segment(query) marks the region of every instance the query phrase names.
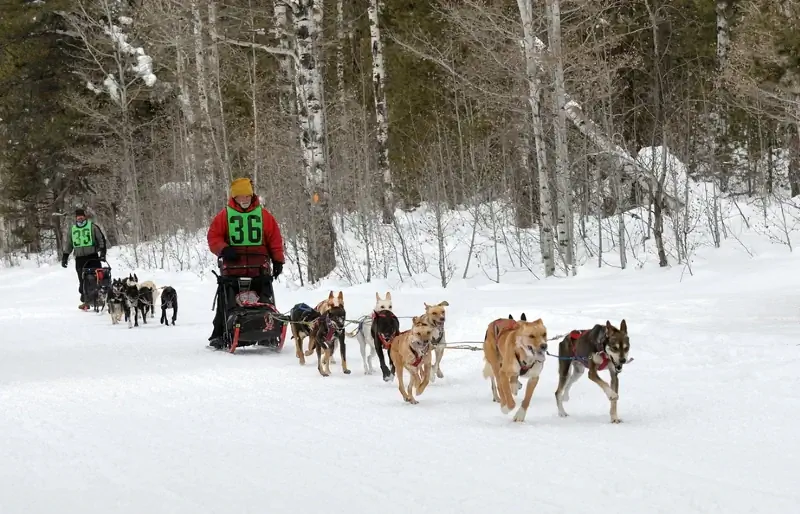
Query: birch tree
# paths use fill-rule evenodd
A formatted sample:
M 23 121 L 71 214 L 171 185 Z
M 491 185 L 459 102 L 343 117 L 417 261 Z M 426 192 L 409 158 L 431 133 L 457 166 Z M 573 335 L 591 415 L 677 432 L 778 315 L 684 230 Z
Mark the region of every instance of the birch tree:
M 570 177 L 570 167 L 567 140 L 567 127 L 565 107 L 566 99 L 563 59 L 561 45 L 561 19 L 560 0 L 548 0 L 548 20 L 550 47 L 553 65 L 554 89 L 553 99 L 554 103 L 555 165 L 555 171 L 557 183 L 558 205 L 558 224 L 557 228 L 559 252 L 563 261 L 566 275 L 575 274 L 573 245 L 574 218 L 572 206 L 572 185 Z
M 322 103 L 323 93 L 323 78 L 318 62 L 319 51 L 316 44 L 322 24 L 322 10 L 318 0 L 291 0 L 297 56 L 295 63 L 295 84 L 298 108 L 298 122 L 301 135 L 305 181 L 310 210 L 306 226 L 306 235 L 308 258 L 308 279 L 313 283 L 329 274 L 336 267 L 336 236 L 332 221 L 328 177 L 328 163 L 325 149 L 326 129 Z
M 368 14 L 369 20 L 372 61 L 372 74 L 374 106 L 376 125 L 377 159 L 377 167 L 382 180 L 383 197 L 382 210 L 384 224 L 392 224 L 394 216 L 393 184 L 389 156 L 389 123 L 387 103 L 384 87 L 386 79 L 386 70 L 380 28 L 380 16 L 381 0 L 369 0 Z
M 531 111 L 531 116 L 533 135 L 539 182 L 540 228 L 540 244 L 545 277 L 554 275 L 555 270 L 554 251 L 552 199 L 549 185 L 550 181 L 548 170 L 546 147 L 544 139 L 544 123 L 542 117 L 542 96 L 541 71 L 537 61 L 538 50 L 533 29 L 532 0 L 517 0 L 518 7 L 523 33 L 522 45 L 525 58 L 525 74 L 528 85 L 528 101 Z

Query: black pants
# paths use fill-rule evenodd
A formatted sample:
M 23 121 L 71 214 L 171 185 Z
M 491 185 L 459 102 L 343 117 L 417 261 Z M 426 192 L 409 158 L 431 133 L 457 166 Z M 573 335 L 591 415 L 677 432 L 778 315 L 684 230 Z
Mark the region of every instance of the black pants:
M 75 264 L 79 282 L 80 301 L 85 304 L 83 277 L 83 269 L 101 268 L 102 264 L 98 254 L 94 253 L 89 255 L 75 258 Z
M 240 291 L 238 284 L 234 277 L 223 277 L 225 284 L 218 284 L 215 316 L 213 322 L 213 329 L 209 340 L 223 336 L 225 328 L 226 310 L 232 309 L 235 304 L 235 297 Z M 258 292 L 261 302 L 275 304 L 271 277 L 267 276 L 253 277 L 249 288 L 243 289 Z

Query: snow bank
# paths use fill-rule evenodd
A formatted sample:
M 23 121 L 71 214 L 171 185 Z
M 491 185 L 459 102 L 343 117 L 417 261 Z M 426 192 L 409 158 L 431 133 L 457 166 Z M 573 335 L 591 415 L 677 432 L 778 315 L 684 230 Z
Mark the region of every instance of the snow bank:
M 507 202 L 496 202 L 450 210 L 434 204 L 424 204 L 412 212 L 396 211 L 396 225 L 382 226 L 378 216 L 353 213 L 336 219 L 334 225 L 337 229 L 337 269 L 319 286 L 342 287 L 370 282 L 384 284 L 389 287 L 446 287 L 465 280 L 476 286 L 506 285 L 535 282 L 542 279 L 538 229 L 521 230 L 513 226 L 513 211 Z M 800 202 L 779 192 L 767 199 L 722 197 L 713 184 L 689 179 L 684 166 L 673 155 L 666 158 L 668 177 L 666 186 L 671 193 L 687 200 L 687 208 L 677 215 L 665 217 L 663 239 L 669 267 L 660 269 L 652 226 L 652 213 L 644 207 L 604 219 L 575 217 L 575 230 L 578 276 L 619 273 L 623 256 L 627 259 L 626 273 L 644 269 L 673 273 L 677 281 L 698 272 L 713 272 L 714 261 L 721 259 L 746 261 L 764 254 L 791 251 L 800 228 Z M 216 258 L 207 251 L 204 232 L 176 231 L 135 247 L 129 245 L 113 249 L 108 256 L 119 270 L 158 268 L 167 271 L 191 271 L 210 278 L 210 270 L 216 269 Z M 295 287 L 301 287 L 299 268 L 306 269 L 302 244 L 297 253 L 287 241 L 287 262 L 283 272 Z M 662 148 L 641 151 L 636 158 L 645 166 L 662 166 Z M 11 263 L 37 266 L 49 259 L 40 256 L 28 259 L 12 256 L 5 259 Z M 163 191 L 179 195 L 188 184 L 171 183 L 164 186 Z M 556 276 L 565 276 L 559 262 Z M 626 241 L 621 244 L 620 231 Z

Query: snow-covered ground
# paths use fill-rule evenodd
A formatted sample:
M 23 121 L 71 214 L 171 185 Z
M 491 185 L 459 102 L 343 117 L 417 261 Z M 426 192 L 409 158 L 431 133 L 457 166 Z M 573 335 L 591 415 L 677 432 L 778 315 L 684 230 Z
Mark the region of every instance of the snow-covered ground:
M 402 238 L 375 226 L 373 234 L 357 233 L 358 220 L 346 220 L 337 275 L 313 289 L 299 286 L 291 261 L 275 288 L 279 310 L 324 299 L 331 288 L 343 290 L 350 320 L 370 311 L 376 292 L 390 291 L 403 328 L 429 303 L 448 300 L 447 336 L 451 343 L 480 341 L 490 320 L 510 314 L 543 318 L 551 336 L 598 323 L 627 321 L 634 359 L 621 376 L 619 411 L 623 424 L 609 424 L 607 398 L 585 377 L 572 388 L 568 418 L 558 418 L 555 400 L 557 360 L 549 358 L 524 424 L 515 423 L 493 403 L 480 352 L 449 348 L 442 365 L 445 377 L 429 387 L 413 406 L 403 402 L 395 383 L 364 375 L 357 342 L 348 340 L 350 376 L 342 374 L 339 360 L 329 378 L 319 377 L 314 356 L 304 368 L 297 363 L 291 340 L 280 355 L 246 348 L 233 355 L 207 350 L 214 287 L 207 250 L 190 235 L 139 248 L 139 267 L 130 248 L 114 248 L 109 257 L 117 278 L 135 270 L 141 279 L 176 287 L 181 301 L 177 327 L 111 325 L 109 316 L 79 311 L 74 268 L 62 269 L 51 256 L 0 270 L 0 514 L 69 513 L 411 513 L 425 514 L 534 511 L 538 513 L 796 513 L 800 417 L 799 378 L 800 261 L 790 249 L 799 226 L 794 203 L 720 202 L 724 236 L 720 249 L 711 245 L 705 185 L 692 185 L 690 216 L 682 222 L 691 265 L 677 264 L 673 225 L 668 221 L 665 233 L 671 268 L 658 268 L 652 238 L 645 240 L 646 212 L 626 214 L 628 270 L 617 270 L 620 249 L 614 244 L 618 220 L 589 221 L 578 252 L 582 265 L 577 277 L 536 280 L 527 267 L 539 272 L 534 232 L 514 232 L 495 207 L 443 213 L 444 246 L 436 244 L 436 212 L 424 208 L 400 218 Z M 598 270 L 591 244 L 602 231 L 606 266 Z M 372 283 L 363 283 L 368 268 L 365 247 L 370 246 Z M 466 271 L 475 218 L 480 223 Z M 442 289 L 440 268 L 445 271 L 448 287 Z
M 624 513 L 794 513 L 800 496 L 796 486 L 800 403 L 796 368 L 800 355 L 797 333 L 800 280 L 796 255 L 778 248 L 749 261 L 720 258 L 716 266 L 681 282 L 679 270 L 619 271 L 515 286 L 509 283 L 475 287 L 462 280 L 445 289 L 392 289 L 396 313 L 402 316 L 422 313 L 423 302 L 449 301 L 448 338 L 452 341 L 480 341 L 488 321 L 511 313 L 542 317 L 552 335 L 598 322 L 628 320 L 634 359 L 621 376 L 620 425 L 609 424 L 608 402 L 600 389 L 586 379 L 576 384 L 567 407 L 570 418 L 558 418 L 555 404 L 556 360 L 549 359 L 525 424 L 516 424 L 492 402 L 489 383 L 483 380 L 481 352 L 448 349 L 443 362 L 444 378 L 428 388 L 414 407 L 403 402 L 395 384 L 363 374 L 357 343 L 347 346 L 352 375 L 344 376 L 338 362 L 331 377 L 323 380 L 312 362 L 301 368 L 289 343 L 280 355 L 245 349 L 234 355 L 206 350 L 214 285 L 192 273 L 144 272 L 139 275 L 177 288 L 181 299 L 178 326 L 168 328 L 154 323 L 134 329 L 111 325 L 108 316 L 78 311 L 74 270 L 57 267 L 0 270 L 0 434 L 0 512 L 5 514 L 62 513 L 228 513 L 237 512 L 426 513 L 534 510 L 541 513 L 582 513 L 608 510 Z M 383 283 L 344 289 L 349 318 L 367 313 Z M 277 295 L 282 311 L 299 302 L 318 302 L 328 291 L 292 290 L 278 284 Z

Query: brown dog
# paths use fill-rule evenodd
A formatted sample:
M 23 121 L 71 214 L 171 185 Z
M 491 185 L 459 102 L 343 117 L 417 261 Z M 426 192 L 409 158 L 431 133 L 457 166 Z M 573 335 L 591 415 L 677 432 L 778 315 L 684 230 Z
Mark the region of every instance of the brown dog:
M 530 322 L 522 320 L 500 319 L 495 320 L 488 325 L 483 346 L 485 362 L 483 373 L 484 378 L 491 378 L 493 401 L 499 402 L 503 413 L 507 414 L 516 406 L 510 384 L 515 384 L 520 377 L 528 380 L 522 404 L 514 417 L 515 423 L 524 421 L 535 388 L 537 384 L 546 358 L 547 342 L 546 328 L 541 319 Z
M 345 335 L 344 326 L 346 314 L 344 302 L 343 292 L 339 291 L 338 295 L 334 297 L 334 292 L 330 290 L 329 296 L 315 307 L 315 310 L 321 314 L 324 314 L 332 309 L 341 310 L 341 330 L 338 329 L 331 353 L 335 352 L 337 342 L 339 343 L 342 360 L 343 371 L 346 375 L 352 372 L 347 368 L 346 357 Z M 330 363 L 336 363 L 335 359 L 332 354 L 330 358 Z M 312 350 L 310 348 L 304 355 L 309 356 Z
M 445 307 L 449 306 L 448 301 L 443 301 L 437 304 L 431 305 L 424 303 L 425 309 L 425 313 L 423 316 L 427 318 L 434 327 L 432 343 L 436 358 L 432 368 L 431 383 L 435 382 L 436 377 L 443 378 L 443 374 L 440 368 L 440 366 L 446 346 L 445 330 L 444 326 L 446 319 Z
M 619 395 L 619 375 L 624 364 L 633 360 L 628 358 L 630 346 L 626 321 L 623 319 L 618 330 L 607 320 L 605 325 L 596 324 L 591 330 L 573 330 L 559 343 L 559 382 L 555 395 L 559 416 L 564 417 L 568 416 L 562 404 L 568 401 L 570 388 L 582 375 L 587 366 L 589 370 L 588 378 L 604 391 L 610 402 L 610 417 L 612 423 L 620 423 L 621 419 L 617 416 L 617 403 Z M 598 371 L 609 369 L 611 380 L 610 386 L 599 376 Z
M 413 396 L 412 389 L 416 388 L 417 395 L 422 395 L 430 380 L 431 370 L 431 353 L 432 339 L 435 329 L 434 325 L 424 316 L 412 318 L 412 328 L 403 332 L 392 338 L 390 345 L 390 357 L 396 369 L 399 390 L 405 401 L 415 405 L 419 402 Z M 408 370 L 411 379 L 406 390 L 404 389 L 404 370 Z

